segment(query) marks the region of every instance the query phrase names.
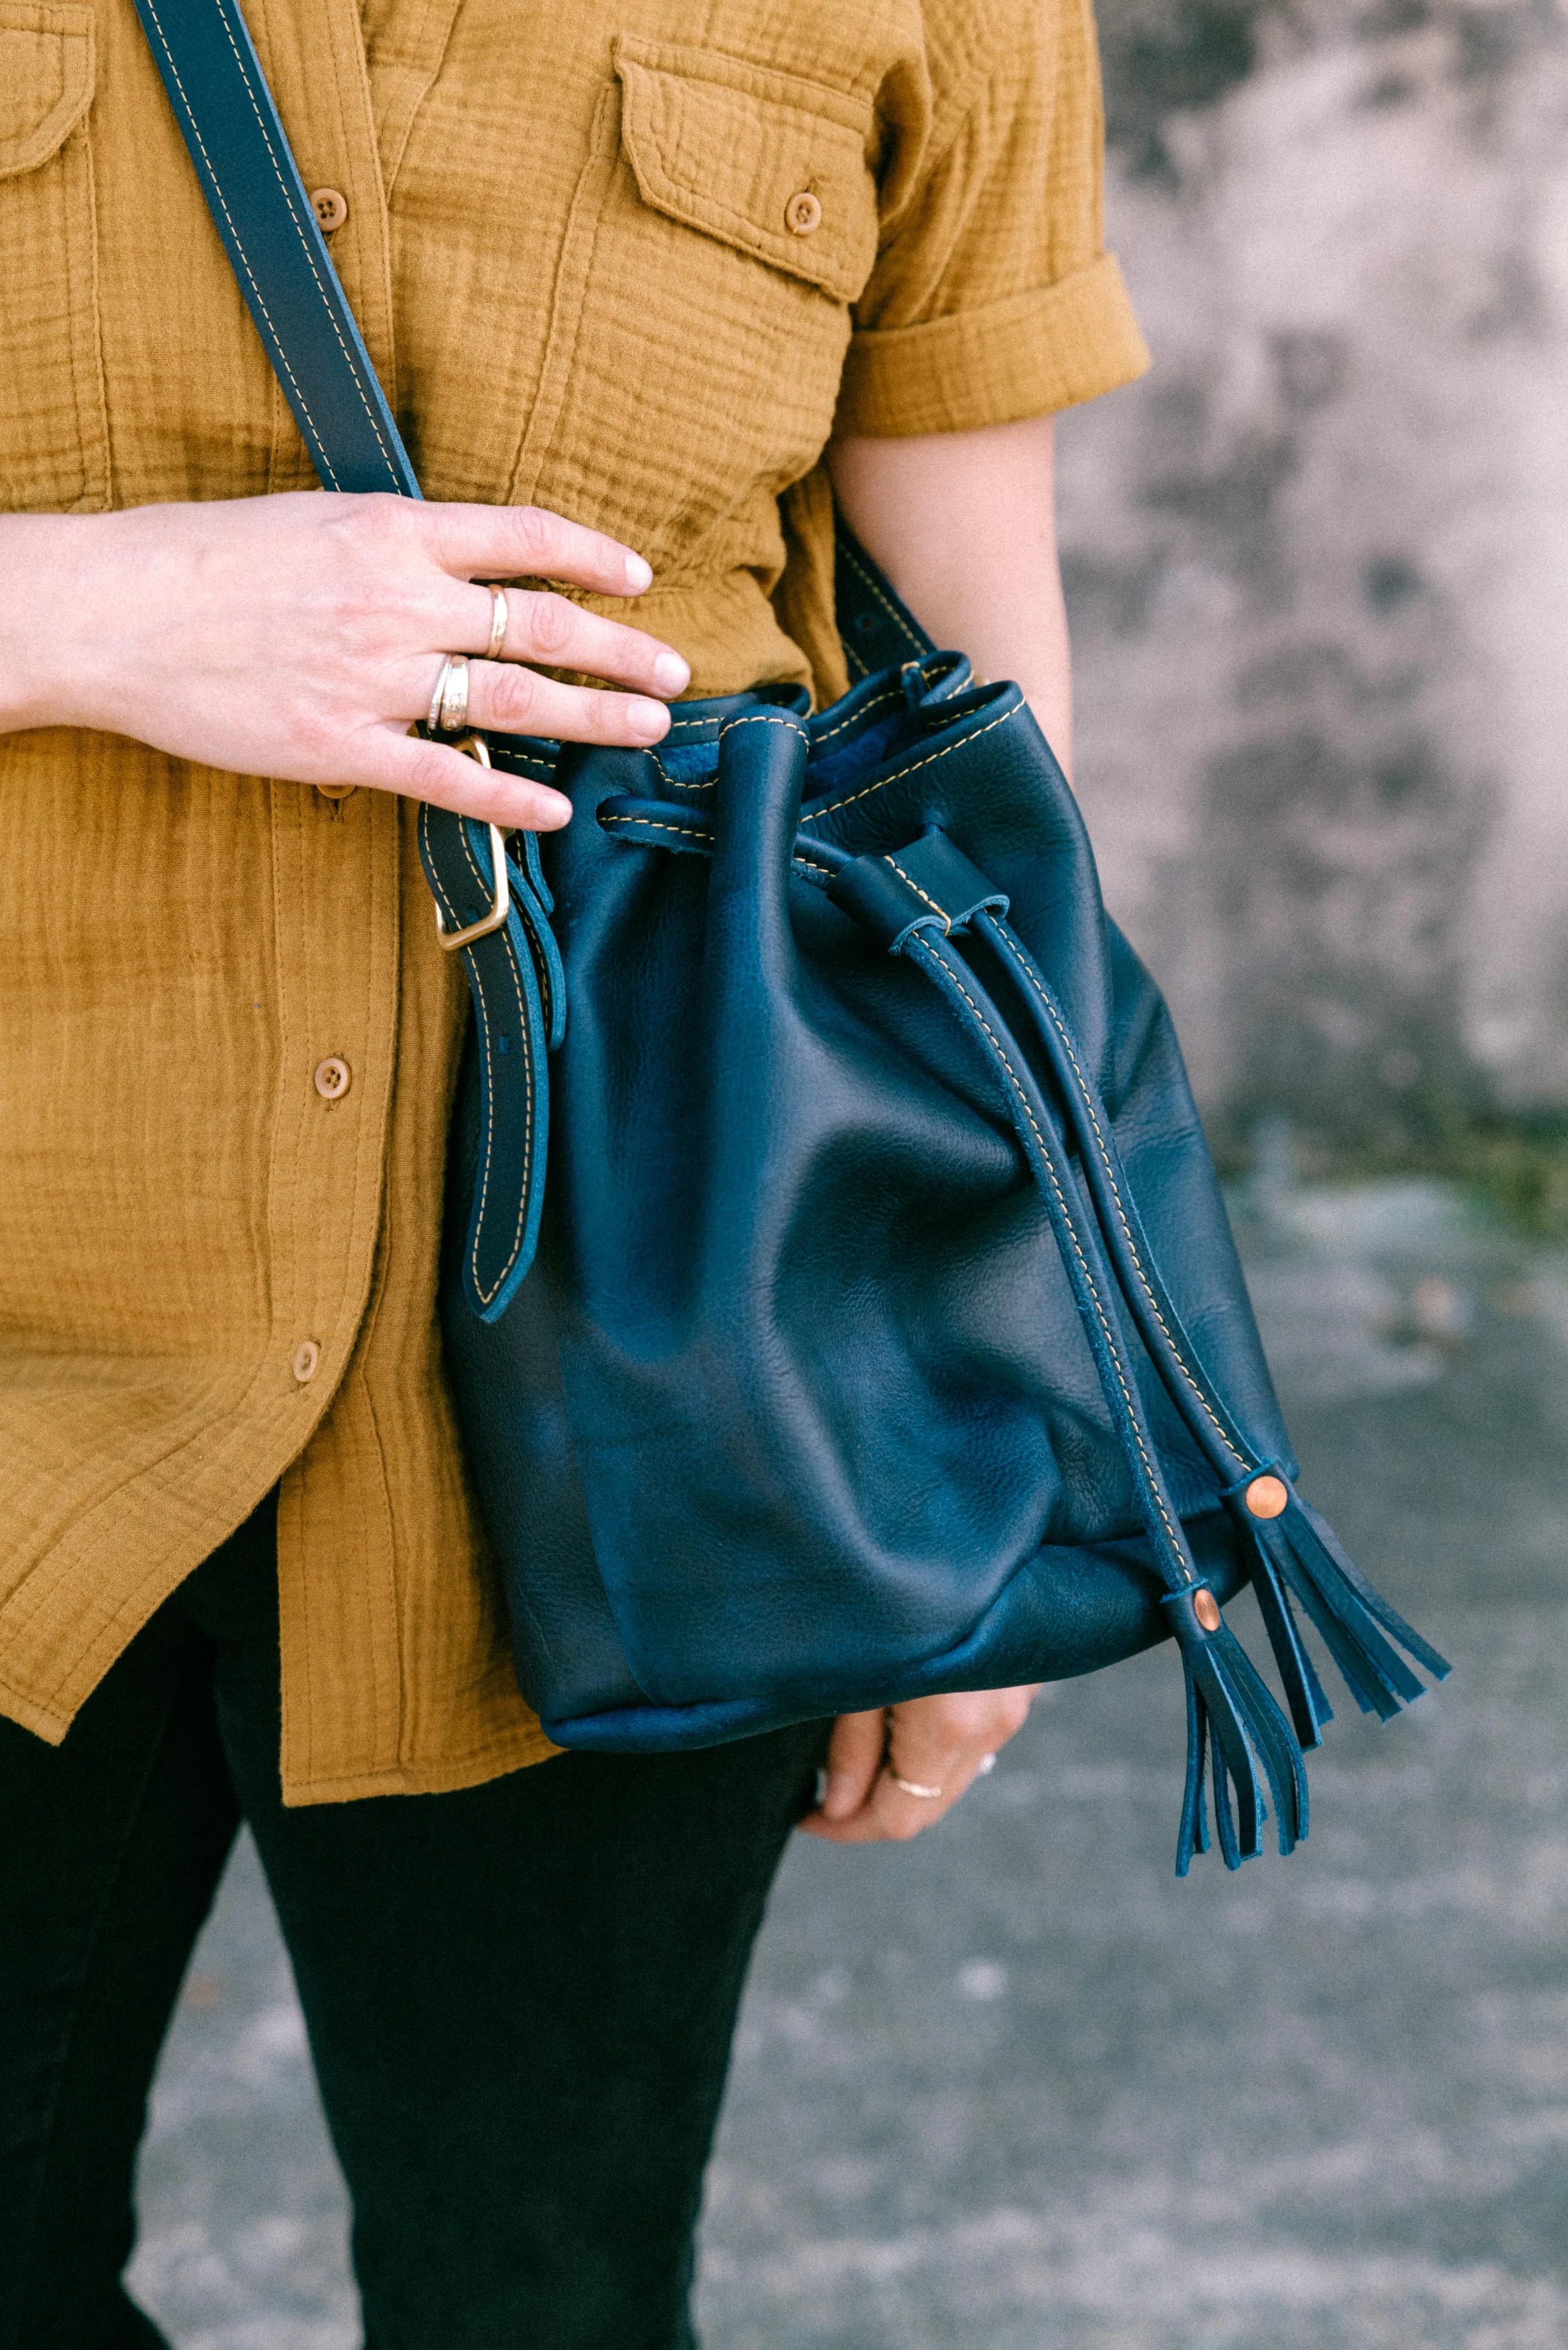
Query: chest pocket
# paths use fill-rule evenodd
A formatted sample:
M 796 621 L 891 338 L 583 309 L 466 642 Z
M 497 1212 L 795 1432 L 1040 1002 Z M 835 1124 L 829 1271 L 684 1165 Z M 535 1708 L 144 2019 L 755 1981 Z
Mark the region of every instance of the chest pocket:
M 623 93 L 622 141 L 645 203 L 846 303 L 862 291 L 877 252 L 877 219 L 865 156 L 867 120 L 850 100 L 726 60 L 701 58 L 707 72 L 675 71 L 650 62 L 661 52 L 625 38 L 618 46 L 617 68 Z
M 0 350 L 4 350 L 7 395 L 0 419 L 0 505 L 9 510 L 97 510 L 109 503 L 109 451 L 98 317 L 92 163 L 86 120 L 94 91 L 93 9 L 85 0 L 0 0 Z
M 561 261 L 550 347 L 513 494 L 587 516 L 641 547 L 666 576 L 680 568 L 715 524 L 761 489 L 772 496 L 811 466 L 829 433 L 850 329 L 848 307 L 867 282 L 877 250 L 877 189 L 868 161 L 870 109 L 842 93 L 721 54 L 622 36 Z

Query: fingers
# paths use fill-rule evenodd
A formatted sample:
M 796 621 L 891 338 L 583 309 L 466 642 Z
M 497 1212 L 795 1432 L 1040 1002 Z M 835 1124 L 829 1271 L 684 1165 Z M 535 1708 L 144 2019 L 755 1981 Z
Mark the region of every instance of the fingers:
M 819 1811 L 802 1823 L 803 1830 L 840 1843 L 910 1839 L 951 1810 L 984 1766 L 984 1759 L 1013 1736 L 1025 1721 L 1037 1684 L 1021 1688 L 919 1700 L 890 1709 L 886 1716 L 860 1715 L 841 1718 L 830 1744 L 828 1793 Z M 863 1762 L 865 1731 L 846 1727 L 870 1723 L 886 1731 L 886 1760 L 868 1779 L 857 1778 L 858 1800 L 841 1804 L 832 1801 L 836 1748 L 842 1734 L 853 1738 L 856 1762 Z M 908 1785 L 932 1792 L 910 1794 Z M 845 1794 L 850 1794 L 850 1776 L 846 1773 Z
M 665 701 L 690 684 L 690 666 L 674 649 L 648 634 L 583 609 L 559 595 L 514 589 L 504 592 L 506 622 L 498 660 L 468 656 L 466 723 L 468 727 L 621 747 L 646 748 L 663 738 L 670 724 Z M 452 589 L 461 616 L 450 623 L 450 641 L 489 647 L 496 608 L 490 589 Z M 440 656 L 428 656 L 418 667 L 409 667 L 405 716 L 424 716 L 442 664 Z M 521 666 L 526 660 L 610 679 L 644 691 L 623 695 L 592 686 L 571 686 Z
M 411 508 L 423 519 L 436 560 L 455 576 L 534 577 L 561 580 L 596 592 L 617 596 L 639 596 L 651 585 L 652 570 L 644 558 L 617 540 L 539 508 L 431 503 Z
M 400 793 L 508 829 L 547 831 L 561 828 L 572 819 L 571 800 L 553 788 L 482 766 L 477 761 L 439 741 L 421 739 L 399 730 L 381 730 L 365 764 L 376 770 L 362 778 L 370 785 Z
M 520 666 L 474 662 L 470 668 L 467 723 L 473 728 L 611 746 L 646 748 L 660 740 L 670 729 L 670 712 L 662 701 L 589 687 L 571 687 Z
M 881 1710 L 840 1716 L 832 1731 L 826 1761 L 826 1783 L 821 1805 L 824 1817 L 835 1820 L 846 1819 L 859 1810 L 868 1797 L 882 1766 L 886 1740 L 886 1715 Z
M 674 649 L 641 630 L 587 611 L 557 595 L 514 589 L 504 590 L 507 629 L 495 658 L 514 662 L 529 661 L 606 679 L 668 699 L 683 691 L 691 680 L 690 666 Z M 494 608 L 487 589 L 481 620 L 476 619 L 474 642 L 482 652 L 489 644 Z

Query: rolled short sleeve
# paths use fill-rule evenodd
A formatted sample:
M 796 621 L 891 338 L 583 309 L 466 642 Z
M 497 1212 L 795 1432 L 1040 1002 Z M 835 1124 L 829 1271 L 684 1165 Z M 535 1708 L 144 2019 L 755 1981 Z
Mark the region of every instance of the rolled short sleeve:
M 1090 0 L 934 0 L 926 18 L 932 104 L 921 153 L 906 163 L 894 140 L 884 184 L 896 190 L 875 267 L 857 305 L 834 432 L 888 438 L 969 430 L 1058 411 L 1132 380 L 1149 362 L 1115 257 L 1102 250 L 1103 129 L 1097 51 Z

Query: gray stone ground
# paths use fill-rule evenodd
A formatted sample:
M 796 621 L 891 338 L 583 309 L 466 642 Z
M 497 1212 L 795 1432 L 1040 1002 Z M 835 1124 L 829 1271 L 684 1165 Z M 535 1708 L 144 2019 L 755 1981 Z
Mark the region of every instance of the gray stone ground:
M 701 2295 L 708 2350 L 1563 2350 L 1568 2344 L 1568 1728 L 1563 1703 L 1568 1546 L 1568 1263 L 1475 1223 L 1451 1194 L 1411 1185 L 1336 1193 L 1295 1191 L 1277 1164 L 1246 1217 L 1249 1265 L 1313 1492 L 1397 1600 L 1456 1659 L 1456 1679 L 1388 1731 L 1341 1717 L 1313 1772 L 1314 1834 L 1296 1858 L 1171 1878 L 1181 1734 L 1179 1671 L 1167 1652 L 1058 1692 L 955 1818 L 913 1847 L 847 1854 L 801 1841 L 787 1863 L 756 1963 L 711 2193 Z M 137 2288 L 183 2350 L 349 2350 L 358 2338 L 344 2257 L 344 2199 L 322 2132 L 287 1970 L 251 1855 L 241 1852 L 198 1955 L 161 2076 L 144 2166 Z

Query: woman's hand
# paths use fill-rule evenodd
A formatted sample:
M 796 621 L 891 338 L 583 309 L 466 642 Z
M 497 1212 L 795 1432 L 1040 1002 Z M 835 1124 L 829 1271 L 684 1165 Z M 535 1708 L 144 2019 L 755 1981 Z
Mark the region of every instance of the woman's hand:
M 958 1801 L 992 1756 L 1023 1727 L 1040 1684 L 916 1700 L 882 1711 L 843 1715 L 836 1722 L 828 1752 L 826 1787 L 819 1808 L 801 1823 L 804 1832 L 845 1843 L 909 1839 L 941 1817 Z M 896 1783 L 900 1778 L 918 1787 L 940 1792 L 911 1796 Z
M 638 596 L 651 581 L 648 563 L 618 542 L 539 509 L 418 502 L 392 496 L 307 493 L 136 508 L 109 515 L 0 517 L 0 728 L 71 724 L 125 733 L 181 757 L 246 775 L 400 792 L 511 827 L 551 829 L 569 820 L 570 802 L 542 785 L 486 770 L 446 743 L 410 737 L 410 723 L 425 718 L 444 656 L 485 651 L 494 607 L 483 579 L 541 576 L 614 597 Z M 471 726 L 614 745 L 649 746 L 668 730 L 665 699 L 684 690 L 690 671 L 679 653 L 640 631 L 587 612 L 557 595 L 511 590 L 500 660 L 472 660 L 467 715 Z M 522 664 L 534 660 L 612 681 L 630 693 L 565 686 Z

